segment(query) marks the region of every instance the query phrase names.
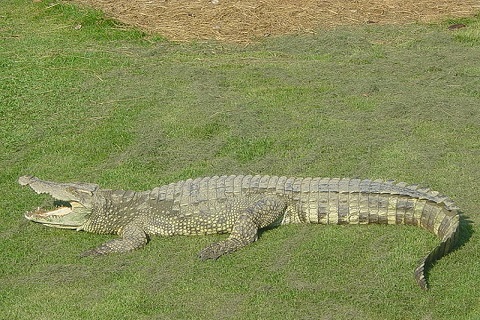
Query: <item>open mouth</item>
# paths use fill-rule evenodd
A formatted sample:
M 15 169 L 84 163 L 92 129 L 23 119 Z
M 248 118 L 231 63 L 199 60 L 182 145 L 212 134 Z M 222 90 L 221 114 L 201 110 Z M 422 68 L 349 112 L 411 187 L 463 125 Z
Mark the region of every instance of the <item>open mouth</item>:
M 86 213 L 86 208 L 78 202 L 74 201 L 66 202 L 68 201 L 54 201 L 54 208 L 51 209 L 41 208 L 40 207 L 35 210 L 26 213 L 25 216 L 28 220 L 30 220 L 41 223 L 48 226 L 53 226 L 58 228 L 75 229 L 79 227 L 83 221 L 83 219 L 77 219 L 83 216 L 82 213 Z
M 35 217 L 47 218 L 48 217 L 61 217 L 73 212 L 72 208 L 69 206 L 65 207 L 56 207 L 58 208 L 53 210 L 47 211 L 46 209 L 40 208 L 34 211 L 25 213 L 25 216 L 27 219 Z

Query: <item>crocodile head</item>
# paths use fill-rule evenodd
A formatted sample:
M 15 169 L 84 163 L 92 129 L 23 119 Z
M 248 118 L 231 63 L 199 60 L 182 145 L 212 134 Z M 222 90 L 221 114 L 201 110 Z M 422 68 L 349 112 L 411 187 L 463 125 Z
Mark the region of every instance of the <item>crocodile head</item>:
M 94 197 L 94 192 L 99 188 L 97 184 L 81 183 L 59 183 L 47 181 L 43 181 L 35 177 L 29 176 L 23 176 L 18 179 L 19 184 L 23 186 L 27 185 L 39 194 L 48 194 L 54 198 L 57 207 L 52 210 L 47 210 L 40 208 L 31 212 L 27 212 L 25 216 L 27 219 L 52 227 L 81 230 L 83 226 L 90 216 L 92 212 Z

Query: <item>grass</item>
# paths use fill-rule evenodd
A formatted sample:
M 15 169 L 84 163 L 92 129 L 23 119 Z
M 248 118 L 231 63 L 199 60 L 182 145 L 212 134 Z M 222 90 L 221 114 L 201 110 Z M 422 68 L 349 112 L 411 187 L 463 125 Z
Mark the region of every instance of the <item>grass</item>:
M 478 66 L 480 16 L 430 25 L 370 26 L 321 31 L 316 34 L 278 37 L 245 47 L 214 42 L 172 43 L 107 20 L 100 13 L 61 3 L 5 0 L 0 11 L 0 245 L 0 318 L 17 319 L 112 319 L 209 319 L 213 318 L 242 319 L 278 318 L 291 319 L 478 319 L 480 315 L 480 262 L 478 232 L 480 133 L 480 70 Z M 411 274 L 418 259 L 438 242 L 433 236 L 417 228 L 377 226 L 287 226 L 263 232 L 260 241 L 246 249 L 213 262 L 199 262 L 195 255 L 202 247 L 224 236 L 154 238 L 144 250 L 96 259 L 77 259 L 79 253 L 113 237 L 44 228 L 26 221 L 21 214 L 43 203 L 42 198 L 15 184 L 19 175 L 32 174 L 49 180 L 97 182 L 104 187 L 141 190 L 189 177 L 228 173 L 387 178 L 428 185 L 451 196 L 473 224 L 463 230 L 472 236 L 461 248 L 438 262 L 429 274 L 430 292 L 418 290 Z M 450 32 L 446 26 L 459 21 L 468 27 Z

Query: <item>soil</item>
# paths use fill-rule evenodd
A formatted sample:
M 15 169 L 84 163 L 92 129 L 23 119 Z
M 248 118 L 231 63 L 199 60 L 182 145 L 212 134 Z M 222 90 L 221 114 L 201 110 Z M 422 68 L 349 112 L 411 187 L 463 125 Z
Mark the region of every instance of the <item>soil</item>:
M 471 16 L 480 11 L 480 4 L 477 0 L 355 0 L 193 0 L 70 0 L 79 3 L 102 10 L 110 17 L 129 25 L 139 27 L 147 32 L 160 34 L 173 41 L 187 41 L 197 39 L 212 39 L 231 42 L 251 42 L 267 36 L 296 33 L 313 33 L 323 29 L 342 25 L 377 24 L 404 24 L 418 22 L 431 22 L 449 18 Z

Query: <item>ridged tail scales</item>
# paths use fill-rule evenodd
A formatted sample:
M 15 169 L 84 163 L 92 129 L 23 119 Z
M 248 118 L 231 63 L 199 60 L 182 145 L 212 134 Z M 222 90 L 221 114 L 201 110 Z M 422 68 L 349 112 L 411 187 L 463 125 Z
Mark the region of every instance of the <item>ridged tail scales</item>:
M 440 244 L 426 256 L 420 260 L 419 264 L 415 270 L 415 278 L 420 287 L 425 290 L 429 288 L 425 277 L 425 269 L 434 262 L 453 250 L 458 239 L 459 221 L 459 216 L 456 212 L 456 210 L 449 211 L 445 209 L 445 211 L 438 235 L 442 240 Z
M 427 284 L 425 276 L 425 269 L 435 261 L 442 257 L 452 250 L 458 237 L 459 225 L 459 216 L 457 208 L 449 198 L 429 189 L 422 189 L 415 185 L 408 185 L 404 182 L 396 183 L 392 181 L 374 180 L 314 178 L 296 179 L 291 183 L 286 183 L 286 192 L 292 194 L 294 200 L 298 201 L 297 217 L 293 214 L 285 217 L 283 223 L 302 222 L 329 224 L 401 224 L 419 226 L 435 234 L 441 239 L 441 243 L 420 261 L 418 266 L 415 270 L 415 277 L 417 282 L 422 289 L 427 289 Z

